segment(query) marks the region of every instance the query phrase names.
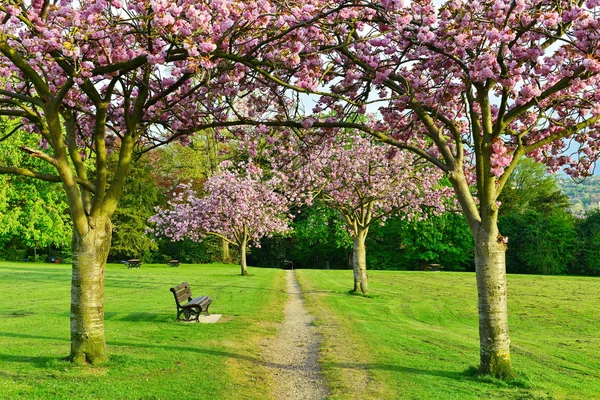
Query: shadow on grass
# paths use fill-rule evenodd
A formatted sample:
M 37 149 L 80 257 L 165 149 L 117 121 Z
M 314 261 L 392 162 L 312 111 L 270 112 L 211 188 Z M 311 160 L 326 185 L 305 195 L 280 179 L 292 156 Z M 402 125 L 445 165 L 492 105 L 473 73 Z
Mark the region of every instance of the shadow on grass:
M 46 368 L 51 365 L 62 359 L 55 357 L 33 356 L 18 356 L 7 354 L 0 354 L 0 363 L 27 363 L 32 365 L 38 368 Z
M 172 322 L 174 313 L 158 313 L 136 312 L 132 313 L 112 312 L 105 312 L 105 321 L 115 321 L 138 322 Z
M 209 356 L 236 359 L 271 368 L 276 368 L 291 371 L 297 371 L 306 370 L 311 368 L 305 365 L 294 365 L 275 363 L 271 362 L 255 357 L 228 351 L 196 347 L 142 343 L 119 341 L 107 341 L 107 346 L 119 346 L 145 349 L 174 351 L 181 352 L 193 352 Z M 424 375 L 447 379 L 462 380 L 469 379 L 467 372 L 434 370 L 429 370 L 378 363 L 329 363 L 325 365 L 330 368 L 373 370 L 383 370 L 415 375 Z M 25 357 L 6 354 L 0 354 L 0 363 L 5 362 L 9 362 L 30 363 L 37 367 L 42 368 L 50 366 L 60 358 L 52 357 Z M 23 334 L 0 332 L 0 337 L 4 337 L 24 339 L 60 341 L 61 342 L 70 342 L 69 338 L 49 337 L 27 334 Z
M 397 365 L 378 363 L 327 363 L 323 365 L 328 368 L 368 370 L 382 370 L 411 375 L 429 376 L 437 378 L 451 379 L 458 381 L 466 381 L 470 380 L 493 385 L 499 387 L 528 388 L 529 384 L 526 379 L 518 378 L 504 381 L 487 376 L 478 376 L 473 374 L 473 367 L 463 371 L 457 371 L 426 369 L 422 369 Z M 255 357 L 228 351 L 196 347 L 117 341 L 107 341 L 107 346 L 119 346 L 140 349 L 163 350 L 181 352 L 193 352 L 209 356 L 235 359 L 270 368 L 275 368 L 290 371 L 298 371 L 307 370 L 311 367 L 304 365 L 294 365 L 274 363 Z M 29 363 L 39 368 L 47 368 L 59 362 L 63 362 L 64 358 L 36 356 L 17 356 L 9 354 L 0 354 L 0 363 Z M 43 341 L 55 341 L 69 343 L 69 338 L 63 337 L 51 337 L 27 334 L 0 332 L 0 337 L 38 340 Z M 127 363 L 123 356 L 112 361 L 107 366 Z M 149 314 L 153 317 L 163 314 Z

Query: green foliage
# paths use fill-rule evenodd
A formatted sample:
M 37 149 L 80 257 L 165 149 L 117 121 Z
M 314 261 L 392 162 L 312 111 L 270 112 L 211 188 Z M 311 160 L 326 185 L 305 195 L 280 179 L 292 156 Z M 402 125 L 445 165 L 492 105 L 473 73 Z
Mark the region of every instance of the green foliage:
M 35 255 L 39 250 L 53 246 L 67 253 L 71 239 L 71 225 L 65 196 L 60 184 L 35 179 L 12 175 L 0 175 L 0 246 L 3 250 L 0 257 L 11 259 L 22 254 L 21 250 L 30 249 Z M 29 135 L 18 131 L 4 141 L 0 142 L 0 165 L 22 167 L 49 174 L 53 173 L 53 167 L 49 166 L 46 162 L 30 156 L 18 149 L 19 145 L 33 147 L 37 146 Z M 5 123 L 0 125 L 0 137 L 10 127 Z
M 304 243 L 308 246 L 314 246 L 319 244 L 328 243 L 337 248 L 349 248 L 353 246 L 353 242 L 338 211 L 325 206 L 325 205 L 318 203 L 316 205 L 306 208 L 296 215 L 294 226 L 294 230 L 296 235 L 296 239 Z
M 294 268 L 349 268 L 349 258 L 353 244 L 352 239 L 346 229 L 345 225 L 338 212 L 319 203 L 295 212 L 296 216 L 292 223 L 293 233 L 285 237 L 277 236 L 261 239 L 261 247 L 252 249 L 247 259 L 252 265 L 268 267 L 289 267 L 288 260 L 293 263 Z
M 433 263 L 441 264 L 446 270 L 459 270 L 472 269 L 473 259 L 473 239 L 465 220 L 463 216 L 449 212 L 437 216 L 430 216 L 426 219 L 418 221 L 407 221 L 400 218 L 391 218 L 382 226 L 373 226 L 367 239 L 367 245 L 370 250 L 367 254 L 369 269 L 395 270 L 399 269 L 412 270 L 422 269 L 426 264 Z
M 557 177 L 546 172 L 545 166 L 525 157 L 518 165 L 514 173 L 509 179 L 506 186 L 499 199 L 502 204 L 500 209 L 499 228 L 502 235 L 508 237 L 506 261 L 507 272 L 514 273 L 547 274 L 560 274 L 567 273 L 570 264 L 573 259 L 576 246 L 575 231 L 575 218 L 568 212 L 569 206 L 568 197 L 562 192 L 557 182 Z
M 574 251 L 576 247 L 575 217 L 560 208 L 544 214 L 533 210 L 523 213 L 512 213 L 501 218 L 499 222 L 499 228 L 503 235 L 508 237 L 508 248 L 506 258 L 507 273 L 554 274 L 563 274 L 568 272 L 568 267 L 574 257 Z
M 287 267 L 287 262 L 292 258 L 291 254 L 294 250 L 294 242 L 287 236 L 283 237 L 276 234 L 275 236 L 262 238 L 260 242 L 260 247 L 254 247 L 249 250 L 248 261 L 251 265 L 270 268 L 280 268 Z
M 123 260 L 133 258 L 137 258 L 147 261 L 153 260 L 158 247 L 149 235 L 146 235 L 147 221 L 154 213 L 154 208 L 160 201 L 164 201 L 160 190 L 151 175 L 152 167 L 143 159 L 132 165 L 128 175 L 124 191 L 119 203 L 119 206 L 112 217 L 113 229 L 112 245 L 108 256 L 116 260 Z
M 354 242 L 346 230 L 345 224 L 337 211 L 326 207 L 320 203 L 302 210 L 296 217 L 293 224 L 295 234 L 292 240 L 292 246 L 289 256 L 296 266 L 307 268 L 349 268 L 348 259 Z
M 573 213 L 579 216 L 585 215 L 585 213 L 600 207 L 600 176 L 591 176 L 586 178 L 583 182 L 575 181 L 569 177 L 559 177 L 558 180 L 559 185 L 564 192 L 569 197 L 571 204 L 571 209 Z
M 588 213 L 584 219 L 580 220 L 576 227 L 576 237 L 577 245 L 576 258 L 572 264 L 570 272 L 578 274 L 593 275 L 600 275 L 600 210 L 595 210 Z
M 420 221 L 407 221 L 397 217 L 389 218 L 383 226 L 377 225 L 372 226 L 366 242 L 368 248 L 367 261 L 369 269 L 408 270 L 420 269 L 428 263 L 438 263 L 443 265 L 446 270 L 459 270 L 472 269 L 473 261 L 473 240 L 463 216 L 448 212 L 439 216 L 432 216 Z M 302 210 L 294 221 L 294 235 L 290 238 L 275 237 L 261 240 L 261 248 L 253 249 L 249 259 L 252 264 L 267 267 L 285 267 L 285 260 L 291 261 L 296 268 L 325 268 L 342 269 L 350 267 L 349 263 L 353 243 L 338 212 L 318 204 Z
M 157 262 L 163 262 L 168 261 L 167 258 L 172 259 L 177 259 L 184 263 L 209 263 L 221 260 L 221 239 L 213 236 L 208 236 L 200 242 L 196 242 L 186 239 L 179 241 L 172 241 L 163 238 L 157 240 L 159 251 L 159 256 L 155 258 Z M 230 247 L 230 253 L 232 260 L 239 260 L 239 251 Z
M 549 212 L 555 209 L 561 209 L 566 210 L 570 207 L 569 198 L 560 188 L 556 175 L 548 174 L 544 165 L 536 162 L 529 158 L 523 158 L 519 163 L 513 173 L 509 178 L 498 200 L 501 202 L 500 215 L 507 215 L 513 213 L 522 213 L 533 210 L 543 213 Z
M 216 133 L 211 130 L 206 130 L 195 135 L 190 144 L 186 146 L 176 143 L 164 146 L 149 154 L 153 168 L 153 174 L 159 186 L 166 191 L 171 190 L 181 183 L 191 183 L 194 190 L 201 192 L 204 181 L 216 172 L 218 164 L 226 158 L 222 155 L 229 151 L 226 144 L 219 142 L 216 138 Z

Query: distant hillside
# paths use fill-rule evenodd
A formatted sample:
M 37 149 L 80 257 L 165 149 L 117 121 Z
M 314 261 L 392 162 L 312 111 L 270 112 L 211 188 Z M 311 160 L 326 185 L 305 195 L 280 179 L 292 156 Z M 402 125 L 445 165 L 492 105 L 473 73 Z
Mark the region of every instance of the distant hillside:
M 569 198 L 572 205 L 573 214 L 580 215 L 589 210 L 596 208 L 600 208 L 600 176 L 587 177 L 584 182 L 578 183 L 567 177 L 557 177 L 557 181 L 560 187 Z

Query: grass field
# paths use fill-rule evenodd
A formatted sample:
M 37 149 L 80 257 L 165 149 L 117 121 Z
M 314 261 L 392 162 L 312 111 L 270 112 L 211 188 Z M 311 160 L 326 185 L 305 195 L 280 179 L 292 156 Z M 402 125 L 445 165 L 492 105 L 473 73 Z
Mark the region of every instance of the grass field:
M 251 269 L 248 277 L 239 276 L 239 266 L 214 264 L 201 266 L 182 265 L 178 268 L 148 265 L 130 270 L 121 265 L 108 265 L 106 273 L 105 330 L 110 362 L 100 368 L 78 367 L 62 360 L 69 352 L 70 266 L 66 265 L 0 262 L 0 399 L 264 399 L 269 386 L 260 359 L 262 338 L 275 334 L 275 325 L 283 317 L 282 306 L 285 298 L 283 273 L 279 270 Z M 209 294 L 213 299 L 212 313 L 223 314 L 226 323 L 208 324 L 174 323 L 175 309 L 173 296 L 168 288 L 188 280 L 195 295 Z
M 371 296 L 366 297 L 347 294 L 353 279 L 351 271 L 299 270 L 298 274 L 310 310 L 318 316 L 317 323 L 323 336 L 321 361 L 334 399 L 600 399 L 600 278 L 509 275 L 509 308 L 513 366 L 518 374 L 517 378 L 508 382 L 476 377 L 472 373 L 478 362 L 478 330 L 475 279 L 472 273 L 450 273 L 369 271 Z
M 145 265 L 139 270 L 109 264 L 106 273 L 106 336 L 110 361 L 99 368 L 74 366 L 62 360 L 69 350 L 70 265 L 0 262 L 0 399 L 268 399 L 270 382 L 260 355 L 267 338 L 274 335 L 285 304 L 284 275 L 282 270 L 250 268 L 251 276 L 241 277 L 235 265 L 183 265 L 176 269 L 160 265 Z M 519 378 L 508 382 L 474 376 L 471 371 L 478 361 L 477 311 L 474 275 L 469 273 L 435 273 L 370 271 L 371 297 L 347 294 L 353 277 L 350 271 L 301 270 L 297 272 L 309 309 L 315 314 L 322 337 L 321 363 L 334 399 L 600 399 L 600 280 L 594 278 L 527 276 L 509 276 L 509 300 L 513 363 Z M 223 324 L 176 324 L 174 300 L 168 288 L 185 280 L 190 283 L 196 295 L 207 294 L 215 299 L 210 312 L 223 314 Z

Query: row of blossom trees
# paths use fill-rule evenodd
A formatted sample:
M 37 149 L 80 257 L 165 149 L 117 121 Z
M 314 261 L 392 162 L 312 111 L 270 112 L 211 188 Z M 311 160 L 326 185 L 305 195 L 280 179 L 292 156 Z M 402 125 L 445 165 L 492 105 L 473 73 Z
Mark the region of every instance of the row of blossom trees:
M 368 289 L 365 240 L 372 223 L 383 223 L 388 216 L 400 214 L 405 218 L 421 217 L 425 207 L 442 212 L 450 192 L 441 185 L 441 172 L 426 165 L 417 166 L 417 157 L 407 152 L 400 152 L 388 145 L 375 142 L 356 131 L 339 137 L 309 134 L 301 136 L 289 135 L 289 131 L 278 141 L 273 140 L 265 154 L 270 154 L 271 178 L 265 179 L 263 170 L 253 163 L 243 163 L 233 170 L 231 162 L 221 163 L 221 171 L 207 181 L 204 188 L 209 194 L 200 198 L 189 186 L 182 186 L 167 208 L 161 209 L 149 221 L 156 224 L 154 233 L 178 240 L 185 238 L 200 240 L 207 235 L 215 235 L 231 243 L 241 250 L 241 273 L 246 276 L 246 247 L 250 239 L 257 246 L 261 238 L 276 233 L 286 233 L 289 209 L 293 205 L 297 207 L 311 203 L 316 198 L 340 213 L 353 240 L 354 291 L 366 294 Z M 250 148 L 257 147 L 255 143 L 250 143 Z
M 505 240 L 497 229 L 498 197 L 522 155 L 545 161 L 554 170 L 566 164 L 568 173 L 584 176 L 598 156 L 600 108 L 600 0 L 536 0 L 446 1 L 439 7 L 431 0 L 414 0 L 407 4 L 393 0 L 299 0 L 294 2 L 229 0 L 109 0 L 8 0 L 0 2 L 0 115 L 18 119 L 26 130 L 40 138 L 40 148 L 22 148 L 25 153 L 45 161 L 57 171 L 53 174 L 10 166 L 0 166 L 0 172 L 63 183 L 73 224 L 73 265 L 71 323 L 72 360 L 95 363 L 106 359 L 103 323 L 104 268 L 111 236 L 111 217 L 116 209 L 134 152 L 143 152 L 207 127 L 247 125 L 325 129 L 339 135 L 347 128 L 360 129 L 392 145 L 413 152 L 442 171 L 450 181 L 475 239 L 480 325 L 480 370 L 498 376 L 511 375 L 505 268 Z M 312 93 L 320 96 L 313 116 L 301 116 L 295 93 Z M 348 120 L 347 115 L 366 112 L 367 106 L 377 107 L 380 116 L 365 123 Z M 565 137 L 580 145 L 578 157 L 571 160 L 566 154 Z M 119 160 L 112 175 L 108 174 L 107 154 L 118 151 Z M 85 164 L 89 158 L 95 166 L 91 174 Z

